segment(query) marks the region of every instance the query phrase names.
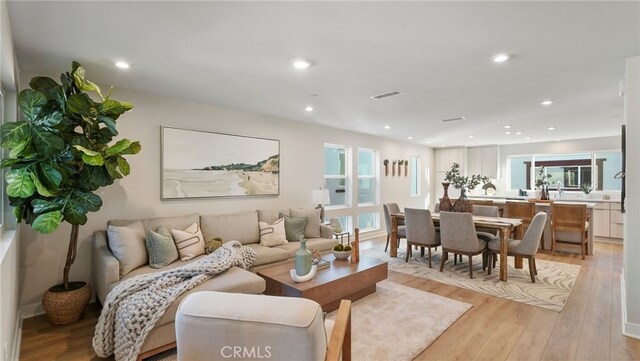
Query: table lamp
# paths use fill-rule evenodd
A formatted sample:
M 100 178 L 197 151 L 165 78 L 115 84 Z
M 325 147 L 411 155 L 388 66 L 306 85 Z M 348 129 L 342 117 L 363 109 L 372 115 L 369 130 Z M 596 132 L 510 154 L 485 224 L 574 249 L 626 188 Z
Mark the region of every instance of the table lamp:
M 316 190 L 312 190 L 311 197 L 311 203 L 318 204 L 316 209 L 320 208 L 320 218 L 321 222 L 324 222 L 324 209 L 323 205 L 330 204 L 330 199 L 329 190 L 320 188 Z

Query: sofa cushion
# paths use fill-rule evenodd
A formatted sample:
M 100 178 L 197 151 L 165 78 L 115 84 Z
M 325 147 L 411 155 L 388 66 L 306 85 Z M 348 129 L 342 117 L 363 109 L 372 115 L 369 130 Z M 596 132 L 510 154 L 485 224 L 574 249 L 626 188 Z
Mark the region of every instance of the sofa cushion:
M 257 211 L 239 213 L 222 215 L 209 215 L 200 217 L 202 230 L 205 239 L 212 239 L 219 236 L 225 242 L 236 240 L 243 244 L 258 243 L 260 238 L 259 233 L 258 218 Z
M 107 229 L 108 239 L 108 246 L 112 253 L 119 263 L 119 269 L 120 277 L 139 267 L 145 265 L 148 261 L 148 257 L 145 242 L 145 232 L 141 221 L 137 221 L 126 226 L 121 227 L 117 226 L 109 225 Z
M 333 239 L 317 238 L 312 238 L 307 240 L 306 246 L 309 251 L 314 250 L 325 251 L 330 250 L 339 243 L 338 240 Z M 274 247 L 285 251 L 289 254 L 289 257 L 294 257 L 297 250 L 300 249 L 300 243 L 296 242 L 294 243 L 290 242 L 289 244 Z
M 279 219 L 280 218 L 282 218 L 282 214 L 289 216 L 289 212 L 288 208 L 283 210 L 259 210 L 257 211 L 258 215 L 258 220 L 261 222 L 272 223 Z
M 179 296 L 170 306 L 156 324 L 155 327 L 172 322 L 174 321 L 177 308 L 182 299 L 186 297 L 190 293 L 202 291 L 215 291 L 239 293 L 259 294 L 263 292 L 266 288 L 264 279 L 249 271 L 236 267 L 231 267 L 230 269 L 217 275 Z M 144 266 L 139 268 L 123 277 L 120 282 L 115 283 L 109 287 L 109 291 L 122 281 L 141 274 L 155 273 L 159 271 L 148 266 Z M 184 262 L 174 262 L 163 270 L 184 266 Z M 187 262 L 193 262 L 205 256 L 201 256 Z
M 304 233 L 307 221 L 307 217 L 290 217 L 283 213 L 280 213 L 280 216 L 284 218 L 285 224 L 286 240 L 291 241 L 297 242 L 306 237 L 305 236 Z
M 284 260 L 291 258 L 290 257 L 288 252 L 277 247 L 268 247 L 262 246 L 258 244 L 248 244 L 247 247 L 249 247 L 256 251 L 257 255 L 256 261 L 254 262 L 253 267 L 265 264 L 272 263 Z
M 281 218 L 270 224 L 263 222 L 259 222 L 260 232 L 260 245 L 268 247 L 272 247 L 288 243 L 285 234 L 285 222 L 284 218 Z
M 175 229 L 182 230 L 186 229 L 194 223 L 200 224 L 200 216 L 196 213 L 191 214 L 169 217 L 165 217 L 151 218 L 143 220 L 143 225 L 145 226 L 145 230 L 150 229 L 155 230 L 161 226 L 165 226 L 169 230 Z
M 180 230 L 172 229 L 172 234 L 181 259 L 183 261 L 187 261 L 205 253 L 205 244 L 203 236 L 198 223 L 194 223 L 184 230 Z
M 153 268 L 161 268 L 166 266 L 177 260 L 179 257 L 178 251 L 170 232 L 165 226 L 160 226 L 155 233 L 152 229 L 147 230 L 145 242 L 149 258 L 149 265 Z
M 321 237 L 320 228 L 320 207 L 315 209 L 290 209 L 291 217 L 307 217 L 307 220 L 304 234 L 306 238 L 317 238 Z

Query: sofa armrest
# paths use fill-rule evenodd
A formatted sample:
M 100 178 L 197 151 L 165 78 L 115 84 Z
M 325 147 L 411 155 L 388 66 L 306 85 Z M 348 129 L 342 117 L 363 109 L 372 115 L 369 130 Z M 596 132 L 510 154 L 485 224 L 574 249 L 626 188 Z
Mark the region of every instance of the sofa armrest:
M 321 234 L 321 238 L 333 239 L 333 228 L 327 225 L 321 224 L 320 227 Z
M 102 230 L 94 232 L 92 239 L 92 254 L 93 276 L 93 281 L 97 297 L 101 303 L 104 302 L 110 285 L 119 281 L 119 263 L 107 246 L 107 232 Z

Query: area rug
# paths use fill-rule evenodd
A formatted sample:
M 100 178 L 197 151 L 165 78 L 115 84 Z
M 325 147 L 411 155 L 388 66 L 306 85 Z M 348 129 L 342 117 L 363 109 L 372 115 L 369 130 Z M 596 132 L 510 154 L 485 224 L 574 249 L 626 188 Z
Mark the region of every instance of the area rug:
M 398 284 L 388 281 L 378 283 L 376 292 L 362 299 L 352 303 L 352 361 L 389 360 L 399 361 L 406 360 L 412 360 L 421 353 L 443 333 L 460 317 L 469 309 L 472 305 Z M 337 310 L 328 315 L 328 319 L 335 319 Z
M 524 265 L 523 269 L 515 269 L 513 256 L 508 258 L 508 282 L 502 282 L 499 278 L 499 262 L 489 277 L 486 271 L 482 271 L 482 256 L 473 256 L 473 269 L 474 279 L 469 279 L 467 257 L 463 256 L 463 262 L 455 265 L 451 253 L 443 271 L 439 273 L 439 268 L 441 257 L 441 248 L 433 252 L 432 268 L 428 268 L 428 259 L 420 257 L 420 252 L 413 250 L 413 257 L 406 264 L 404 249 L 398 249 L 398 258 L 392 258 L 380 247 L 376 246 L 361 251 L 361 256 L 374 258 L 388 262 L 390 270 L 399 272 L 503 298 L 559 312 L 563 309 L 578 276 L 581 266 L 537 259 L 536 264 L 538 272 L 535 283 L 531 282 L 529 274 L 527 260 L 523 261 Z
M 376 292 L 352 303 L 352 361 L 392 360 L 397 361 L 410 361 L 416 357 L 443 333 L 460 317 L 469 309 L 472 305 L 387 281 L 378 283 Z M 146 361 L 176 361 L 176 348 L 146 359 Z M 330 319 L 335 319 L 337 310 L 326 316 Z M 391 336 L 394 342 L 389 342 Z

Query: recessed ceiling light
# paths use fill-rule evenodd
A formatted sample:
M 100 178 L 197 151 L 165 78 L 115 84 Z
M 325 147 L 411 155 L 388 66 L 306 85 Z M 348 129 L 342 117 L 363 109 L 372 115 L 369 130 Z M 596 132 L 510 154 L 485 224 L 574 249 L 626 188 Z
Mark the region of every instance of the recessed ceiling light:
M 445 147 L 447 146 L 443 144 L 442 146 L 441 144 L 441 147 Z
M 553 126 L 549 126 L 551 127 L 546 128 L 551 131 L 551 130 L 555 130 L 556 128 Z
M 300 70 L 309 68 L 312 64 L 310 61 L 302 58 L 295 58 L 291 60 L 291 63 L 293 67 Z
M 385 125 L 384 128 L 385 129 L 390 129 L 390 126 L 389 125 Z
M 425 141 L 426 144 L 431 144 L 431 141 Z
M 524 139 L 528 140 L 533 139 L 531 137 L 527 137 Z
M 562 139 L 558 139 L 560 138 L 556 139 L 555 141 L 560 142 L 558 141 L 562 141 Z
M 315 109 L 311 106 L 306 106 L 305 109 L 305 111 L 310 112 L 311 112 Z
M 510 131 L 505 131 L 505 134 L 509 135 L 513 133 Z
M 506 125 L 505 124 L 504 129 L 509 129 L 513 126 L 509 125 Z
M 475 137 L 473 135 L 469 135 L 468 138 L 471 139 Z
M 542 105 L 547 106 L 552 104 L 554 102 L 551 100 L 543 100 L 545 101 L 541 102 Z
M 499 120 L 494 121 L 497 123 L 501 123 L 501 121 Z
M 115 64 L 115 66 L 121 69 L 129 69 L 131 65 L 126 62 L 122 61 L 117 61 Z
M 518 130 L 515 134 L 520 135 L 524 133 L 520 131 L 519 132 Z
M 414 138 L 411 136 L 409 136 L 408 139 L 411 140 Z
M 497 54 L 492 57 L 492 61 L 496 63 L 502 63 L 510 59 L 510 55 L 502 53 L 501 54 Z

